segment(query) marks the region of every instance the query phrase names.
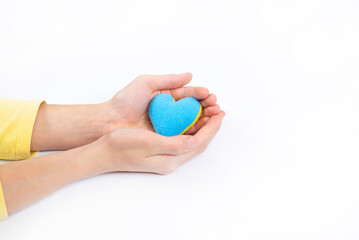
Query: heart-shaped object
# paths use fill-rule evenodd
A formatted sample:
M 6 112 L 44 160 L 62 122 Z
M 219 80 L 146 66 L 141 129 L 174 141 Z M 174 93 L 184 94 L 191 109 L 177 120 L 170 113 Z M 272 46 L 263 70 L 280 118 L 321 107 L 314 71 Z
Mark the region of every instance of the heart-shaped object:
M 149 116 L 155 131 L 159 134 L 166 136 L 171 136 L 180 135 L 184 133 L 196 123 L 200 116 L 202 111 L 202 106 L 195 98 L 191 97 L 184 98 L 177 101 L 175 101 L 171 95 L 167 94 L 159 94 L 153 98 L 150 104 L 149 109 Z

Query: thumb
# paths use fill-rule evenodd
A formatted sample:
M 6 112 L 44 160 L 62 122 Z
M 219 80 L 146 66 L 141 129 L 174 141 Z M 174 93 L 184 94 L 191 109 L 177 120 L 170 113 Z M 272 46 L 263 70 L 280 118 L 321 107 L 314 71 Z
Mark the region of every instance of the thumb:
M 160 155 L 177 155 L 187 153 L 194 149 L 196 144 L 196 141 L 194 137 L 190 135 L 181 135 L 170 137 L 166 137 L 161 135 L 155 134 L 157 135 L 156 140 L 152 142 L 154 144 L 153 145 L 151 149 L 153 150 L 153 154 Z
M 181 73 L 183 74 L 178 74 L 158 75 L 143 75 L 141 76 L 144 80 L 148 82 L 149 86 L 155 91 L 160 90 L 166 90 L 178 88 L 183 86 L 189 83 L 192 79 L 192 74 L 190 73 Z

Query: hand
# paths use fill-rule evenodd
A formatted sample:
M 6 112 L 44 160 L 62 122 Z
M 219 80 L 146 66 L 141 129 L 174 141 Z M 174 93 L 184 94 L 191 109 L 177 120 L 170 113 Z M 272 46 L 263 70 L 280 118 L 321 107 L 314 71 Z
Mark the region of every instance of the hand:
M 220 109 L 216 102 L 216 96 L 209 93 L 207 89 L 202 87 L 182 87 L 191 81 L 192 75 L 189 73 L 158 76 L 152 75 L 141 75 L 126 87 L 120 91 L 110 100 L 102 104 L 82 105 L 61 105 L 43 104 L 40 108 L 38 112 L 33 130 L 30 149 L 33 151 L 46 150 L 60 150 L 69 149 L 85 145 L 95 141 L 115 128 L 133 128 L 144 129 L 154 131 L 147 113 L 149 104 L 153 97 L 160 93 L 167 93 L 172 95 L 175 100 L 191 96 L 199 100 L 203 108 L 202 115 L 195 125 L 185 133 L 188 134 L 194 134 L 208 121 L 211 116 L 219 113 Z
M 0 175 L 8 213 L 12 214 L 68 184 L 78 180 L 98 175 L 103 173 L 116 171 L 147 172 L 162 174 L 167 174 L 173 171 L 180 165 L 205 150 L 208 145 L 219 129 L 225 112 L 221 112 L 210 117 L 206 123 L 194 136 L 190 135 L 183 135 L 171 137 L 165 137 L 148 130 L 132 128 L 120 129 L 115 129 L 110 133 L 91 143 L 68 151 L 63 151 L 9 164 L 0 165 Z
M 208 121 L 210 117 L 220 112 L 220 107 L 216 104 L 217 100 L 215 94 L 210 94 L 206 88 L 200 87 L 183 87 L 191 81 L 192 77 L 192 73 L 186 73 L 182 74 L 158 75 L 142 75 L 138 77 L 126 87 L 118 92 L 111 100 L 105 103 L 107 111 L 108 123 L 109 123 L 103 133 L 107 133 L 116 128 L 136 128 L 154 131 L 147 113 L 149 104 L 153 97 L 161 93 L 166 93 L 171 95 L 176 100 L 187 97 L 193 97 L 200 101 L 203 108 L 202 115 L 195 125 L 185 133 L 188 134 L 194 134 Z
M 108 166 L 108 171 L 143 172 L 147 172 L 161 174 L 167 174 L 173 171 L 183 163 L 204 151 L 219 129 L 223 118 L 225 114 L 222 110 L 220 113 L 211 116 L 198 132 L 194 136 L 190 135 L 183 135 L 171 137 L 162 136 L 148 130 L 131 128 L 119 128 L 114 130 L 97 141 L 96 153 L 91 153 L 92 156 Z

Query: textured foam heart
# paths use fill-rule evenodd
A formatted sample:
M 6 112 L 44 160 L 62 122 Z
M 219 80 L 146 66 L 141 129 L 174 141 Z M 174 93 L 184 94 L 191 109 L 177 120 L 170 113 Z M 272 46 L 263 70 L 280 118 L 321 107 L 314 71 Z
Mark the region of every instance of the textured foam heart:
M 196 123 L 200 116 L 202 111 L 201 105 L 195 98 L 191 97 L 184 98 L 177 101 L 174 100 L 171 95 L 165 94 L 160 94 L 155 96 L 151 102 L 149 108 L 149 116 L 155 131 L 159 134 L 166 136 L 171 136 L 180 135 L 184 133 Z

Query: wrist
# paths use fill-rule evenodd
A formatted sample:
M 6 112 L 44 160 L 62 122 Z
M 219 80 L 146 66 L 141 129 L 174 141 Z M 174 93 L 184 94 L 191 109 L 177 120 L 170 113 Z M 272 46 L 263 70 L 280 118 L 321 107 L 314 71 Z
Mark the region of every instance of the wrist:
M 124 126 L 121 122 L 122 117 L 119 113 L 119 110 L 113 100 L 114 99 L 112 99 L 108 101 L 100 104 L 98 104 L 98 108 L 102 109 L 98 111 L 100 116 L 98 117 L 100 117 L 98 126 L 100 126 L 100 131 L 102 135 L 103 136 L 109 133 L 114 129 L 124 127 Z
M 95 116 L 92 122 L 93 127 L 92 127 L 99 137 L 99 138 L 105 135 L 111 131 L 110 124 L 111 126 L 110 108 L 110 107 L 107 101 L 103 103 L 97 104 L 94 105 L 93 111 L 92 111 L 94 116 Z
M 89 144 L 66 152 L 72 152 L 75 160 L 79 166 L 78 169 L 82 169 L 84 172 L 84 178 L 94 176 L 112 171 L 113 168 L 110 159 L 109 153 L 106 148 L 106 143 L 103 136 L 101 138 Z

